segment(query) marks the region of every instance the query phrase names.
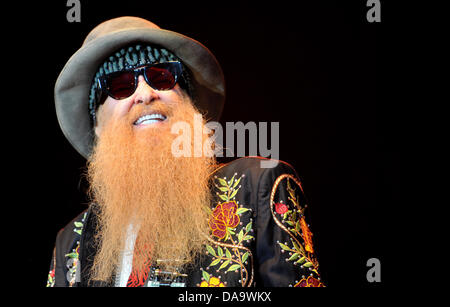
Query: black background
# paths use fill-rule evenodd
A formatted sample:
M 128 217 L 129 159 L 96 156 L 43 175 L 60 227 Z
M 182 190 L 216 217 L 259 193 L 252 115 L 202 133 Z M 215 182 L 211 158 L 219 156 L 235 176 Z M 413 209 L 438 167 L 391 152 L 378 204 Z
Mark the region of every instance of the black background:
M 13 66 L 18 74 L 14 83 L 5 85 L 13 91 L 11 114 L 5 116 L 9 123 L 7 137 L 12 145 L 6 152 L 5 167 L 12 170 L 5 193 L 11 202 L 14 235 L 8 249 L 14 256 L 13 272 L 9 275 L 32 287 L 45 287 L 56 232 L 85 208 L 88 201 L 84 195 L 85 183 L 82 179 L 85 161 L 70 145 L 60 130 L 54 109 L 53 88 L 58 75 L 67 60 L 81 45 L 88 32 L 99 23 L 110 18 L 127 15 L 143 17 L 166 29 L 172 30 L 196 39 L 208 47 L 222 65 L 226 80 L 227 99 L 221 122 L 276 121 L 280 123 L 280 159 L 293 165 L 301 177 L 309 204 L 309 217 L 321 267 L 322 278 L 329 287 L 375 287 L 389 285 L 392 265 L 388 250 L 390 234 L 395 231 L 389 218 L 390 206 L 397 201 L 396 186 L 400 172 L 397 163 L 399 158 L 396 128 L 396 112 L 400 107 L 390 93 L 391 83 L 396 77 L 391 68 L 395 60 L 391 25 L 395 17 L 388 2 L 382 1 L 382 23 L 368 23 L 366 1 L 314 1 L 292 2 L 288 1 L 246 2 L 160 2 L 128 0 L 117 3 L 113 1 L 81 1 L 81 23 L 69 23 L 66 19 L 67 6 L 64 0 L 59 3 L 35 2 L 9 12 L 18 16 L 9 27 L 18 22 L 26 26 L 5 32 L 6 50 L 12 54 L 7 64 Z M 376 257 L 381 261 L 381 284 L 367 283 L 367 259 Z M 24 77 L 23 71 L 30 72 L 30 77 Z

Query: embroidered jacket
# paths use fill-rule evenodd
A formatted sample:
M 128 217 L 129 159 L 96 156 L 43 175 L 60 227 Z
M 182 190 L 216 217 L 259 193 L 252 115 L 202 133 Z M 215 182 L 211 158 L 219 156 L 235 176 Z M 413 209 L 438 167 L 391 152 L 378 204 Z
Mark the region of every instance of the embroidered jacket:
M 200 287 L 280 287 L 323 287 L 319 273 L 319 266 L 306 211 L 307 205 L 301 184 L 294 169 L 289 165 L 281 161 L 273 168 L 261 168 L 262 157 L 246 157 L 234 161 L 218 168 L 213 175 L 213 193 L 215 198 L 212 204 L 209 222 L 210 232 L 209 243 L 205 246 L 204 255 L 199 257 L 199 265 L 185 272 L 162 272 L 156 267 L 150 267 L 146 275 L 130 276 L 127 286 L 177 286 Z M 114 284 L 88 283 L 89 273 L 96 250 L 93 239 L 96 222 L 95 208 L 92 206 L 77 217 L 58 233 L 47 282 L 47 286 L 114 286 Z

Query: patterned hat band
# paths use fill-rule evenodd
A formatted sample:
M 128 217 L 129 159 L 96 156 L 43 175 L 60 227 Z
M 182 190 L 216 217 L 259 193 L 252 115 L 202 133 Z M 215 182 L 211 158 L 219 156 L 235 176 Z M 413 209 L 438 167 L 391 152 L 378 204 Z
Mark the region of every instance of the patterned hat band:
M 96 94 L 98 80 L 101 76 L 118 71 L 131 69 L 145 64 L 162 63 L 170 61 L 179 61 L 181 60 L 168 50 L 155 46 L 138 44 L 134 44 L 123 48 L 109 56 L 102 65 L 100 65 L 92 83 L 89 95 L 89 112 L 95 126 L 96 119 L 96 111 L 97 107 Z M 184 65 L 183 74 L 180 81 L 179 80 L 180 87 L 187 91 L 188 95 L 194 100 L 194 90 L 190 80 L 190 76 Z

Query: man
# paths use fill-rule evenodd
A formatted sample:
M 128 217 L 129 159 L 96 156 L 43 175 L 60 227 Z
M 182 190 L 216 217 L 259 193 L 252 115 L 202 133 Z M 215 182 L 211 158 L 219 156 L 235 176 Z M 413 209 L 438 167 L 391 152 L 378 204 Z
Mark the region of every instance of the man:
M 292 167 L 280 161 L 274 168 L 261 168 L 261 157 L 244 158 L 219 166 L 211 155 L 176 155 L 176 124 L 186 123 L 192 127 L 199 124 L 205 129 L 208 121 L 218 120 L 224 103 L 224 77 L 218 62 L 208 49 L 197 41 L 177 33 L 161 29 L 151 22 L 136 17 L 121 17 L 104 22 L 91 31 L 80 49 L 68 60 L 55 85 L 55 101 L 58 119 L 63 132 L 72 145 L 88 160 L 87 175 L 90 186 L 91 205 L 58 233 L 47 286 L 195 286 L 206 287 L 295 286 L 322 286 L 311 233 L 305 215 L 306 202 L 299 179 Z

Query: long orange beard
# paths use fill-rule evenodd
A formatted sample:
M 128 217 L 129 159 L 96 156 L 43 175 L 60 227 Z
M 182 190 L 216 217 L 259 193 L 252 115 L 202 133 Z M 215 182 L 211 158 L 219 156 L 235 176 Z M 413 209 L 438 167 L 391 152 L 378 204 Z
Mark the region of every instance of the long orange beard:
M 133 267 L 138 270 L 145 270 L 148 265 L 158 259 L 170 260 L 160 264 L 161 269 L 172 269 L 180 263 L 190 263 L 203 250 L 208 230 L 207 220 L 208 216 L 207 209 L 210 203 L 209 175 L 215 166 L 215 158 L 201 157 L 174 157 L 171 151 L 172 141 L 178 136 L 171 133 L 171 124 L 182 121 L 192 124 L 194 116 L 197 112 L 190 103 L 183 103 L 172 109 L 162 104 L 155 103 L 151 106 L 151 110 L 158 110 L 169 115 L 165 125 L 155 128 L 148 128 L 135 131 L 130 121 L 145 110 L 146 105 L 135 105 L 127 119 L 112 119 L 105 126 L 88 162 L 88 179 L 90 183 L 90 194 L 93 200 L 99 207 L 97 236 L 95 240 L 98 245 L 98 252 L 94 261 L 91 280 L 109 280 L 118 267 L 125 244 L 127 230 L 130 224 L 139 230 L 134 249 Z

